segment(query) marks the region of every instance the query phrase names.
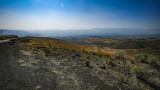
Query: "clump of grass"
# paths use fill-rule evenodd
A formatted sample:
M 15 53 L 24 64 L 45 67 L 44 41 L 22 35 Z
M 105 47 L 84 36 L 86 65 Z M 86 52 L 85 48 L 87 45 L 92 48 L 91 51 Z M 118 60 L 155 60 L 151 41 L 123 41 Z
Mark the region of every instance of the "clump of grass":
M 125 59 L 131 61 L 133 63 L 135 59 L 133 56 L 124 56 Z
M 135 60 L 136 58 L 137 62 L 147 62 L 148 57 L 147 56 L 147 55 L 143 53 L 140 53 L 135 55 Z
M 35 89 L 39 89 L 43 86 L 39 85 L 35 87 Z
M 27 65 L 23 63 L 19 65 L 22 67 L 25 67 Z
M 20 64 L 25 62 L 25 60 L 19 59 L 19 61 L 18 61 Z
M 145 72 L 144 68 L 136 65 L 134 65 L 130 67 L 130 73 L 139 77 L 143 76 L 145 73 Z
M 27 65 L 23 63 L 25 62 L 25 60 L 19 59 L 19 61 L 18 61 L 21 67 L 25 67 Z

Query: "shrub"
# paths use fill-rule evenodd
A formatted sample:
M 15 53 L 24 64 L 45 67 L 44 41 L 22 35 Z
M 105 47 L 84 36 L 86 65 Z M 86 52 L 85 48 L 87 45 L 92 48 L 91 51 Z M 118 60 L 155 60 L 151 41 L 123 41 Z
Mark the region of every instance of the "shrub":
M 84 61 L 85 61 L 86 66 L 90 67 L 89 66 L 90 62 L 89 57 L 85 57 Z
M 134 65 L 130 67 L 130 73 L 139 77 L 143 76 L 145 72 L 144 68 L 139 66 Z
M 142 53 L 138 54 L 137 55 L 136 53 L 135 58 L 137 61 L 138 62 L 147 62 L 147 58 L 148 58 L 146 54 Z

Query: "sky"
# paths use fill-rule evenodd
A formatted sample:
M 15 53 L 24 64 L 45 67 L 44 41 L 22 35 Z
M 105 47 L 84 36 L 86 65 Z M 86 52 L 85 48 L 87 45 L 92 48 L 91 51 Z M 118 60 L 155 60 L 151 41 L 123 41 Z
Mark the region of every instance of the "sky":
M 150 29 L 160 29 L 160 0 L 0 0 L 0 29 L 21 30 L 74 30 L 100 28 L 129 28 Z

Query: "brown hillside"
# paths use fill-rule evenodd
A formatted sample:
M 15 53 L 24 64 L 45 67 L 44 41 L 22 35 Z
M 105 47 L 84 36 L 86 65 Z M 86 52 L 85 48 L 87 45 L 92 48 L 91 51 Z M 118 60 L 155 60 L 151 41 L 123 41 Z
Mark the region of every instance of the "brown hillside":
M 76 43 L 86 45 L 93 45 L 104 46 L 115 49 L 139 49 L 143 48 L 156 49 L 160 49 L 160 39 L 152 38 L 154 39 L 144 39 L 138 38 L 128 39 L 112 38 L 106 38 L 90 37 L 79 37 L 81 38 L 74 39 L 74 43 Z M 72 38 L 68 39 L 65 40 L 67 41 L 71 41 L 72 43 Z
M 100 56 L 106 56 L 112 58 L 110 59 L 114 59 L 114 55 L 110 54 L 111 53 L 99 52 L 95 51 L 86 47 L 80 45 L 74 44 L 61 40 L 53 38 L 41 37 L 24 37 L 26 38 L 21 38 L 21 41 L 24 43 L 20 43 L 20 46 L 23 47 L 31 49 L 41 49 L 45 48 L 45 52 L 47 49 L 47 52 L 51 52 L 53 48 L 54 49 L 60 49 L 73 50 L 79 52 L 83 52 L 92 54 Z

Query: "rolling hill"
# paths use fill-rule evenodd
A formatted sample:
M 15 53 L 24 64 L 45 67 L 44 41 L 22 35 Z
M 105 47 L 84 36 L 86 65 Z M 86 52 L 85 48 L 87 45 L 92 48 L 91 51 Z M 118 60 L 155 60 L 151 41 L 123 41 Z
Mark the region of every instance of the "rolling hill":
M 41 37 L 21 37 L 16 40 L 16 43 L 12 44 L 6 43 L 0 43 L 0 72 L 1 70 L 0 77 L 0 88 L 3 88 L 5 90 L 13 89 L 20 90 L 29 90 L 33 89 L 50 90 L 62 90 L 60 89 L 68 90 L 73 89 L 84 90 L 96 90 L 101 89 L 99 90 L 112 89 L 110 90 L 125 89 L 129 90 L 132 89 L 147 89 L 156 90 L 160 88 L 159 72 L 159 68 L 155 67 L 148 63 L 135 60 L 134 62 L 129 60 L 125 58 L 121 55 L 115 55 L 108 53 L 100 51 L 96 51 L 85 46 L 71 43 L 61 40 L 55 38 Z M 144 55 L 143 53 L 139 55 Z

